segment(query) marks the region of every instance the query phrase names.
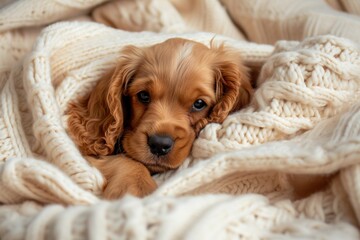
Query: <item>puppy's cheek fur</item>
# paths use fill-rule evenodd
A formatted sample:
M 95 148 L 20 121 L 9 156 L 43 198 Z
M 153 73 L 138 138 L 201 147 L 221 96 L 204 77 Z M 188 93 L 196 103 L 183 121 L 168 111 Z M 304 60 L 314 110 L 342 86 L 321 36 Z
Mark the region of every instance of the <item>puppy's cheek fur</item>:
M 188 157 L 192 148 L 193 143 L 195 139 L 195 134 L 196 133 L 192 132 L 191 136 L 188 137 L 177 141 L 177 147 L 176 145 L 172 157 L 174 158 L 169 161 L 173 166 L 178 167 L 180 166 L 185 159 L 186 158 Z
M 147 135 L 143 133 L 128 131 L 124 133 L 122 145 L 125 151 L 128 156 L 136 160 L 141 162 L 146 163 L 147 159 L 149 159 L 150 152 L 148 147 L 147 140 Z

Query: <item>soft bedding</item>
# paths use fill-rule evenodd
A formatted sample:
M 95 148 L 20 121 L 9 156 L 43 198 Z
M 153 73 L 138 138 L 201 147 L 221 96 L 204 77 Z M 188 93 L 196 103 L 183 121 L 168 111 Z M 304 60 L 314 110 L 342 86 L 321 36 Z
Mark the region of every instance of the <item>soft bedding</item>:
M 149 1 L 42 1 L 10 1 L 0 9 L 0 239 L 103 239 L 107 238 L 150 239 L 304 239 L 359 239 L 360 201 L 360 101 L 360 61 L 359 34 L 354 30 L 360 23 L 360 2 L 320 1 L 230 1 Z M 254 72 L 259 71 L 254 98 L 248 107 L 229 116 L 223 124 L 210 124 L 204 128 L 195 142 L 190 156 L 179 169 L 154 176 L 160 186 L 154 193 L 143 199 L 128 196 L 115 201 L 103 201 L 100 196 L 104 180 L 99 172 L 87 163 L 67 134 L 66 108 L 69 101 L 89 92 L 102 75 L 114 66 L 122 48 L 129 44 L 145 46 L 164 41 L 172 37 L 180 37 L 194 40 L 208 45 L 212 39 L 238 49 L 242 54 L 245 62 Z

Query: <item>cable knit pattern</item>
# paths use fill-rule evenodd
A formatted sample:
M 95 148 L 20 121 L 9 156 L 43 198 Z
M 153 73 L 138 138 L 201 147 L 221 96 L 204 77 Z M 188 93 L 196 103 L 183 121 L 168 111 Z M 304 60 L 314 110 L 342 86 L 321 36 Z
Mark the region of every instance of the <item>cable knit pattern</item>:
M 339 41 L 336 37 L 329 37 L 308 39 L 299 44 L 290 43 L 290 48 L 286 49 L 287 42 L 280 42 L 276 45 L 274 54 L 264 65 L 258 80 L 259 87 L 249 108 L 243 110 L 227 118 L 222 125 L 216 124 L 208 125 L 194 144 L 193 155 L 199 158 L 206 158 L 216 153 L 276 140 L 288 138 L 294 134 L 311 129 L 316 124 L 323 119 L 333 116 L 350 103 L 355 101 L 359 95 L 359 83 L 360 66 L 358 46 L 348 41 Z
M 132 31 L 140 31 L 145 29 L 149 31 L 162 32 L 182 32 L 187 29 L 185 23 L 172 4 L 166 0 L 160 0 L 156 1 L 150 0 L 136 0 L 134 1 L 111 1 L 95 9 L 92 13 L 94 20 L 112 27 Z
M 194 5 L 192 0 L 96 1 L 71 0 L 37 1 L 18 0 L 0 9 L 0 239 L 183 239 L 359 239 L 360 209 L 360 101 L 360 48 L 358 42 L 359 34 L 354 30 L 359 23 L 358 17 L 340 13 L 333 9 L 356 12 L 357 4 L 339 0 L 317 1 L 289 0 L 272 2 L 271 6 L 265 1 L 200 0 Z M 111 202 L 100 199 L 104 180 L 98 170 L 89 165 L 66 133 L 67 117 L 65 113 L 69 101 L 89 92 L 101 76 L 114 67 L 123 47 L 127 45 L 148 46 L 173 37 L 182 37 L 209 45 L 211 40 L 236 48 L 242 55 L 245 63 L 255 72 L 259 71 L 254 98 L 248 107 L 231 115 L 221 124 L 208 124 L 195 142 L 191 154 L 178 169 L 154 176 L 160 188 L 143 200 L 130 196 Z M 63 22 L 41 28 L 51 22 L 79 15 L 85 16 L 86 22 Z M 250 41 L 271 43 L 275 46 L 259 44 Z M 98 21 L 109 26 L 88 21 Z M 120 28 L 133 32 L 113 29 Z
M 133 31 L 147 30 L 159 32 L 169 32 L 178 33 L 186 31 L 202 31 L 213 32 L 231 37 L 237 39 L 244 39 L 243 34 L 236 27 L 219 1 L 215 0 L 199 1 L 181 1 L 175 0 L 171 1 L 165 0 L 142 0 L 128 1 L 116 0 L 108 3 L 94 10 L 92 15 L 95 21 L 100 22 L 113 27 Z

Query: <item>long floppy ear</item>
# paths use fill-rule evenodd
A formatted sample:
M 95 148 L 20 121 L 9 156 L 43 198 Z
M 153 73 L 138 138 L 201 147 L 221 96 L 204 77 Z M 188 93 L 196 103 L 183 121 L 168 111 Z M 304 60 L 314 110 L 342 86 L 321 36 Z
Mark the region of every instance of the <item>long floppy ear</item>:
M 213 64 L 213 68 L 215 79 L 215 83 L 216 103 L 207 118 L 201 120 L 197 123 L 195 131 L 198 133 L 206 124 L 215 122 L 218 123 L 222 123 L 229 114 L 246 106 L 250 101 L 253 91 L 251 84 L 247 67 L 242 62 L 240 54 L 234 49 L 227 48 L 222 45 L 211 49 L 215 52 L 215 56 Z
M 122 50 L 122 54 L 116 68 L 109 74 L 101 78 L 90 94 L 82 98 L 75 102 L 70 103 L 67 112 L 69 116 L 68 123 L 68 130 L 74 141 L 84 155 L 108 155 L 112 154 L 117 138 L 122 134 L 124 125 L 124 107 L 122 102 L 125 89 L 129 82 L 133 77 L 140 62 L 142 54 L 142 49 L 132 46 L 127 46 Z

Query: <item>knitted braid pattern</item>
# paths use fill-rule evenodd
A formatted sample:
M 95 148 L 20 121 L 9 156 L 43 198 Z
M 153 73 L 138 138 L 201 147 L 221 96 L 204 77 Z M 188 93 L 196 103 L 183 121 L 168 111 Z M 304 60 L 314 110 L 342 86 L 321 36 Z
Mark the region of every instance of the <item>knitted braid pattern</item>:
M 223 152 L 282 139 L 286 139 L 313 128 L 319 121 L 333 116 L 359 97 L 359 84 L 358 77 L 360 73 L 359 48 L 353 42 L 340 40 L 335 37 L 326 36 L 307 39 L 301 43 L 291 42 L 279 42 L 275 47 L 274 53 L 264 65 L 258 80 L 259 87 L 255 93 L 254 99 L 248 108 L 234 114 L 227 118 L 223 124 L 210 124 L 202 131 L 199 138 L 195 143 L 193 149 L 193 156 L 197 158 L 205 158 L 219 152 Z

